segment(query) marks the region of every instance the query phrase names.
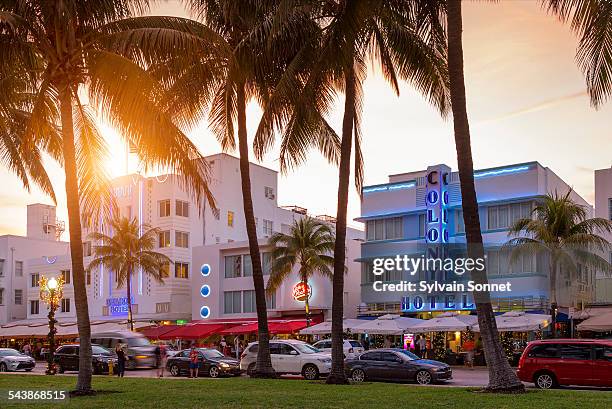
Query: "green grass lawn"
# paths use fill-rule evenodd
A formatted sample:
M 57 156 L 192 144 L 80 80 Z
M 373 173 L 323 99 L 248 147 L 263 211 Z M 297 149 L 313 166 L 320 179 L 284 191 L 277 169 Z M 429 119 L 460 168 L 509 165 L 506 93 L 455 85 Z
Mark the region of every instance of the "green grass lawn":
M 76 377 L 54 376 L 0 375 L 0 408 L 129 408 L 133 409 L 152 408 L 314 408 L 369 408 L 373 409 L 414 407 L 431 409 L 436 408 L 509 408 L 513 409 L 528 408 L 612 408 L 612 392 L 602 391 L 583 391 L 563 390 L 541 391 L 532 390 L 522 395 L 497 395 L 478 393 L 468 388 L 424 387 L 411 385 L 380 383 L 366 383 L 357 385 L 341 386 L 326 385 L 321 381 L 310 382 L 296 379 L 266 380 L 244 378 L 226 379 L 158 379 L 94 377 L 94 388 L 100 392 L 97 396 L 73 398 L 64 403 L 9 403 L 6 399 L 8 390 L 34 389 L 45 390 L 68 390 L 74 388 Z

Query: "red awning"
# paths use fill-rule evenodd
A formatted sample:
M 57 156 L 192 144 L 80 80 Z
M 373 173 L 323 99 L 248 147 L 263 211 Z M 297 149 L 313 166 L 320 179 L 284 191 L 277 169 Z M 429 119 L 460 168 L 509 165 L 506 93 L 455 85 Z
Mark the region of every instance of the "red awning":
M 204 324 L 199 323 L 195 324 L 186 324 L 164 334 L 159 337 L 161 339 L 173 339 L 177 338 L 186 339 L 197 339 L 204 338 L 223 329 L 225 326 L 225 324 L 214 324 L 216 323 Z
M 269 321 L 268 324 L 269 332 L 272 334 L 290 334 L 298 331 L 306 327 L 306 320 L 292 320 L 290 321 Z M 252 323 L 234 326 L 219 332 L 220 335 L 249 334 L 256 333 L 258 330 L 258 323 Z
M 161 325 L 163 326 L 150 327 L 142 330 L 141 333 L 150 339 L 156 339 L 165 334 L 176 329 L 181 326 L 175 325 Z

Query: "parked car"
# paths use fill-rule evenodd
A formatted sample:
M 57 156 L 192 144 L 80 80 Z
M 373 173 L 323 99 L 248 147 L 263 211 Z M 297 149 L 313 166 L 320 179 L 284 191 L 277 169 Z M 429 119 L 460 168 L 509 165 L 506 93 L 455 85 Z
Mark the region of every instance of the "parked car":
M 152 368 L 156 367 L 155 346 L 151 344 L 145 336 L 139 333 L 130 331 L 117 331 L 115 332 L 96 333 L 91 336 L 92 342 L 110 350 L 114 351 L 117 344 L 121 344 L 123 346 L 127 346 L 126 357 L 127 355 L 126 369 L 134 369 L 138 367 L 147 367 Z
M 270 342 L 270 349 L 272 366 L 276 373 L 280 375 L 285 374 L 301 374 L 305 379 L 312 380 L 317 379 L 322 375 L 326 375 L 330 373 L 331 369 L 331 359 L 329 355 L 320 351 L 309 344 L 298 340 L 274 340 Z M 258 342 L 250 343 L 241 356 L 240 366 L 242 370 L 250 374 L 254 371 L 257 357 L 258 347 Z
M 344 357 L 350 359 L 355 358 L 364 352 L 365 350 L 359 341 L 353 340 L 343 340 L 343 345 Z M 324 339 L 326 340 L 321 340 L 312 345 L 323 352 L 331 354 L 332 347 L 331 343 L 331 339 Z
M 519 361 L 517 373 L 519 378 L 525 382 L 531 382 L 541 389 L 548 389 L 563 385 L 600 386 L 612 387 L 612 340 L 596 339 L 549 339 L 530 342 L 525 349 Z
M 66 371 L 79 371 L 79 350 L 80 346 L 77 344 L 67 344 L 59 347 L 54 354 L 54 360 L 58 373 L 63 373 Z M 94 374 L 108 374 L 109 370 L 109 362 L 112 362 L 115 367 L 117 366 L 117 357 L 109 350 L 98 345 L 92 345 L 92 365 Z
M 232 375 L 239 376 L 241 372 L 239 361 L 233 358 L 227 357 L 216 349 L 202 348 L 197 348 L 200 363 L 198 375 L 207 376 L 214 378 L 226 375 Z M 190 349 L 185 349 L 172 356 L 167 359 L 166 367 L 173 376 L 185 375 L 189 374 L 190 354 Z
M 362 382 L 366 380 L 401 381 L 413 381 L 424 385 L 447 380 L 452 379 L 452 370 L 448 364 L 434 360 L 422 359 L 416 355 L 406 350 L 393 348 L 386 348 L 367 351 L 355 359 L 350 359 L 345 362 L 345 370 L 348 377 L 356 382 Z
M 29 372 L 35 367 L 35 360 L 31 357 L 20 352 L 14 349 L 8 348 L 0 348 L 0 372 L 15 371 L 22 369 Z

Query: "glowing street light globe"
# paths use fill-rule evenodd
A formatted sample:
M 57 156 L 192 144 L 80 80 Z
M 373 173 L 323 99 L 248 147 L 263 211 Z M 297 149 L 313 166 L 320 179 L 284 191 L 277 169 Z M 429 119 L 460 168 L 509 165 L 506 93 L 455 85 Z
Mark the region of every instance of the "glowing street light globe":
M 53 290 L 57 289 L 58 285 L 58 283 L 57 279 L 53 277 L 54 278 L 49 279 L 47 283 L 47 287 L 51 290 Z

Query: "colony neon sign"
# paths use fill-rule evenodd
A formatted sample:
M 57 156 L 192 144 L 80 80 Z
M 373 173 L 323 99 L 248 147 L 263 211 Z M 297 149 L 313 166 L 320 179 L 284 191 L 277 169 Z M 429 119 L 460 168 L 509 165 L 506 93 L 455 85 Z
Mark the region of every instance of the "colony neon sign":
M 426 178 L 426 198 L 425 196 L 427 214 L 426 217 L 426 241 L 429 243 L 447 243 L 449 238 L 448 226 L 448 210 L 449 198 L 447 189 L 449 172 L 441 166 L 428 171 Z

